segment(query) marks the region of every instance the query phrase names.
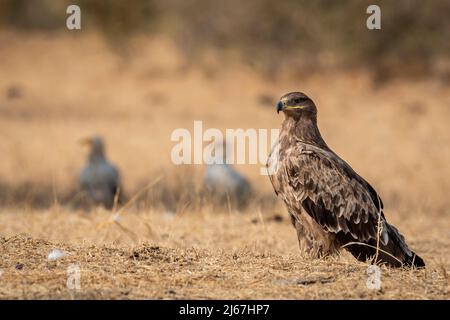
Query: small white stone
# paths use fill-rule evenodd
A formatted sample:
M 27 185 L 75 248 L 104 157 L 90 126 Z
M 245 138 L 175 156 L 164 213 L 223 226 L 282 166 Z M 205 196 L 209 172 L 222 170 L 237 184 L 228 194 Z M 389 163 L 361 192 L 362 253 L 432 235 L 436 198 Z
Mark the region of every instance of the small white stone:
M 62 258 L 66 256 L 66 253 L 60 250 L 56 249 L 53 249 L 49 254 L 47 259 L 50 261 L 54 261 Z
M 167 211 L 163 213 L 163 217 L 167 220 L 173 220 L 175 218 L 176 214 L 175 212 L 171 211 Z
M 121 215 L 117 213 L 113 215 L 112 220 L 115 222 L 120 222 L 122 219 Z

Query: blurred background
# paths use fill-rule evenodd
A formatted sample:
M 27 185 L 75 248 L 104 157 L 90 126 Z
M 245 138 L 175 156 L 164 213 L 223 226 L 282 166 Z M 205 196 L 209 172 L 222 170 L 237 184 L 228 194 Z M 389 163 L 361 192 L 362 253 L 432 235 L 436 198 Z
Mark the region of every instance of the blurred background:
M 412 211 L 448 217 L 450 141 L 450 1 L 435 0 L 432 4 L 422 1 L 285 1 L 251 0 L 246 1 L 168 0 L 103 1 L 0 0 L 0 205 L 5 208 L 13 206 L 46 208 L 56 204 L 71 205 L 77 190 L 79 172 L 86 160 L 88 150 L 77 143 L 79 139 L 96 134 L 104 137 L 108 158 L 121 170 L 124 192 L 131 196 L 153 181 L 159 180 L 145 196 L 142 205 L 174 211 L 198 201 L 204 166 L 175 166 L 170 159 L 172 131 L 178 127 L 193 130 L 193 120 L 202 120 L 205 128 L 279 128 L 283 117 L 276 114 L 274 104 L 280 96 L 290 91 L 303 91 L 315 101 L 319 110 L 319 126 L 328 144 L 379 190 L 387 207 L 408 214 Z M 259 174 L 261 165 L 240 165 L 235 168 L 254 185 L 254 201 L 249 210 L 277 204 L 268 178 Z M 368 30 L 366 9 L 371 3 L 381 6 L 381 30 Z M 81 30 L 68 30 L 66 8 L 71 3 L 81 7 Z

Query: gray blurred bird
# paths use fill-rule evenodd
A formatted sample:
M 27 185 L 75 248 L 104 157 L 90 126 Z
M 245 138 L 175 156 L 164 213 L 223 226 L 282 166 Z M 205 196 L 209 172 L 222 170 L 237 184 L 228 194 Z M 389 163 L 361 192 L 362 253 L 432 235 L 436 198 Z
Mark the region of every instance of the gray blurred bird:
M 120 188 L 120 177 L 118 169 L 107 160 L 105 156 L 104 143 L 101 137 L 95 136 L 95 137 L 83 139 L 81 143 L 90 147 L 88 162 L 81 171 L 79 181 L 81 189 L 86 192 L 92 202 L 97 205 L 102 205 L 106 208 L 110 209 L 113 207 L 116 194 L 119 196 Z
M 240 209 L 244 208 L 247 204 L 252 194 L 252 189 L 250 183 L 245 177 L 235 170 L 231 164 L 227 164 L 225 160 L 226 158 L 225 152 L 223 150 L 224 158 L 224 163 L 214 163 L 207 166 L 204 177 L 204 187 L 206 191 L 213 200 L 222 204 L 230 203 Z M 225 147 L 221 146 L 225 151 Z

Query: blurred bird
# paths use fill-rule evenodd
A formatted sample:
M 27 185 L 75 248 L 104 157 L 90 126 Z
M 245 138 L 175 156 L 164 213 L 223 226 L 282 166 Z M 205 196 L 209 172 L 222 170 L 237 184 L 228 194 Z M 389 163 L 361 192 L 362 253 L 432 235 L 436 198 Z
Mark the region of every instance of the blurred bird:
M 214 163 L 207 166 L 204 177 L 204 187 L 206 191 L 212 198 L 212 199 L 220 204 L 228 203 L 235 204 L 240 209 L 244 208 L 247 204 L 252 192 L 251 186 L 249 182 L 245 177 L 235 170 L 233 166 L 225 161 L 226 157 L 224 144 L 220 144 L 220 146 L 216 145 L 216 151 L 222 147 L 224 163 Z
M 81 171 L 79 179 L 81 189 L 87 193 L 87 194 L 94 203 L 98 205 L 102 205 L 106 208 L 110 209 L 114 206 L 115 196 L 120 197 L 120 177 L 118 169 L 107 160 L 105 156 L 104 143 L 101 137 L 95 136 L 96 137 L 81 139 L 81 143 L 90 147 L 90 152 L 88 158 L 88 162 Z

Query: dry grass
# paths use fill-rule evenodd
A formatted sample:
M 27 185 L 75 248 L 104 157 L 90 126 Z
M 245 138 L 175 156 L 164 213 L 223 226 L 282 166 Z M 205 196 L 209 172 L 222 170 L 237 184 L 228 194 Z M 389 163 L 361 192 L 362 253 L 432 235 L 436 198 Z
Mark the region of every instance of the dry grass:
M 427 270 L 394 270 L 382 267 L 382 289 L 378 291 L 366 288 L 367 265 L 357 262 L 347 254 L 327 260 L 312 260 L 299 254 L 294 232 L 286 218 L 283 222 L 274 221 L 268 213 L 262 222 L 257 214 L 212 214 L 208 211 L 202 212 L 186 212 L 179 216 L 158 212 L 126 213 L 119 224 L 108 221 L 109 214 L 104 212 L 78 213 L 55 208 L 46 212 L 2 212 L 0 222 L 7 237 L 0 240 L 2 278 L 1 279 L 0 298 L 157 298 L 174 299 L 186 298 L 305 299 L 347 298 L 388 299 L 447 299 L 449 294 L 448 259 L 450 247 L 443 241 L 410 241 L 413 247 L 422 254 L 428 263 Z M 66 289 L 67 268 L 72 263 L 79 265 L 81 272 L 81 291 Z M 55 262 L 47 261 L 47 256 L 53 248 L 67 251 L 67 256 Z M 33 238 L 17 232 L 26 230 Z M 440 230 L 441 235 L 449 229 Z M 12 221 L 21 221 L 21 225 Z
M 137 38 L 122 56 L 115 55 L 96 35 L 23 35 L 0 33 L 0 64 L 0 149 L 2 153 L 0 164 L 0 256 L 0 298 L 341 298 L 449 298 L 450 228 L 448 191 L 450 187 L 450 128 L 450 93 L 447 86 L 433 79 L 394 82 L 375 90 L 364 74 L 335 70 L 329 74 L 301 74 L 296 78 L 265 79 L 246 66 L 230 63 L 225 69 L 212 53 L 203 64 L 208 68 L 186 68 L 187 64 L 168 40 L 159 38 Z M 259 199 L 243 212 L 213 209 L 206 205 L 193 205 L 191 189 L 197 191 L 203 167 L 179 168 L 170 162 L 171 130 L 181 127 L 191 129 L 194 120 L 204 120 L 204 127 L 231 128 L 278 128 L 281 121 L 269 101 L 291 90 L 302 90 L 314 98 L 319 108 L 319 125 L 329 145 L 375 186 L 384 200 L 388 219 L 402 231 L 411 245 L 427 262 L 427 269 L 418 271 L 382 269 L 382 291 L 373 291 L 366 288 L 367 266 L 346 255 L 326 260 L 310 260 L 300 255 L 293 230 L 280 203 L 274 203 L 268 178 L 259 175 L 259 166 L 237 166 L 256 186 Z M 124 211 L 118 224 L 109 219 L 111 214 L 100 209 L 84 212 L 71 208 L 67 195 L 74 190 L 78 170 L 84 161 L 85 151 L 75 143 L 78 138 L 97 132 L 106 138 L 109 157 L 121 168 L 126 192 L 131 195 L 159 176 L 163 179 L 151 190 L 145 201 Z M 70 262 L 81 266 L 81 292 L 66 289 L 66 268 Z M 56 262 L 47 262 L 46 257 L 53 248 L 65 249 L 70 255 Z M 286 218 L 278 222 L 278 214 Z

